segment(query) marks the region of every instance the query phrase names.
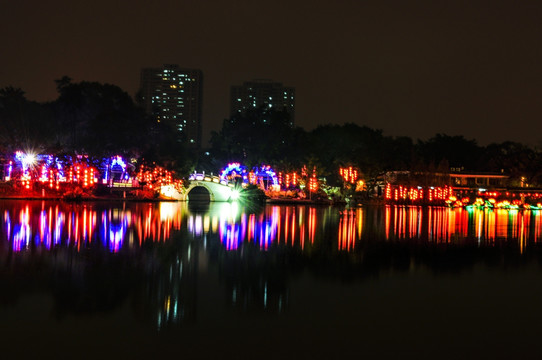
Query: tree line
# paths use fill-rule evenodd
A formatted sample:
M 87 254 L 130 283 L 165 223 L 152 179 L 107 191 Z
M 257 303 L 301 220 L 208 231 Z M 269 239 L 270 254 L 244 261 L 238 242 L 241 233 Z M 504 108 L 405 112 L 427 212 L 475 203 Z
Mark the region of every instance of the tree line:
M 85 154 L 97 162 L 105 157 L 120 155 L 129 159 L 137 159 L 148 163 L 156 162 L 181 172 L 187 158 L 180 136 L 170 124 L 157 122 L 145 113 L 142 107 L 135 103 L 129 95 L 118 87 L 114 85 L 85 81 L 74 84 L 68 76 L 56 81 L 58 96 L 53 102 L 39 103 L 27 99 L 23 90 L 10 86 L 0 89 L 0 153 L 4 156 L 11 154 L 18 150 L 31 151 L 35 153 L 63 155 Z
M 39 103 L 27 99 L 23 90 L 9 86 L 0 89 L 0 154 L 11 154 L 17 150 L 32 150 L 37 153 L 72 154 L 84 154 L 96 159 L 118 154 L 145 162 L 155 162 L 183 176 L 195 170 L 218 171 L 226 162 L 238 161 L 250 166 L 269 164 L 283 171 L 298 169 L 303 166 L 316 167 L 320 176 L 325 176 L 332 183 L 339 180 L 338 168 L 342 166 L 356 166 L 366 178 L 373 178 L 386 171 L 405 170 L 448 173 L 451 169 L 464 171 L 505 173 L 518 182 L 523 177 L 525 182 L 534 186 L 542 186 L 542 154 L 540 150 L 517 142 L 508 141 L 481 146 L 474 139 L 438 134 L 427 140 L 417 140 L 404 136 L 394 137 L 385 135 L 381 130 L 350 123 L 339 125 L 322 125 L 310 131 L 291 126 L 288 112 L 266 108 L 253 109 L 224 119 L 221 129 L 212 132 L 208 149 L 198 152 L 185 148 L 181 133 L 170 124 L 157 121 L 145 113 L 143 107 L 117 86 L 86 81 L 75 83 L 67 76 L 56 81 L 58 96 L 53 102 Z
M 374 178 L 387 171 L 409 171 L 446 174 L 452 171 L 502 173 L 510 176 L 513 185 L 522 181 L 533 186 L 542 186 L 542 152 L 538 149 L 516 142 L 509 141 L 481 146 L 473 139 L 467 139 L 463 136 L 453 136 L 438 134 L 427 140 L 415 140 L 405 136 L 393 137 L 384 135 L 382 131 L 351 123 L 340 125 L 322 125 L 309 132 L 299 127 L 291 128 L 287 112 L 262 108 L 251 110 L 243 114 L 237 114 L 224 120 L 221 130 L 212 133 L 211 146 L 213 156 L 222 162 L 233 161 L 241 161 L 248 165 L 263 163 L 270 163 L 284 170 L 297 169 L 304 165 L 316 166 L 320 175 L 333 183 L 339 180 L 338 168 L 346 166 L 358 167 L 366 179 Z

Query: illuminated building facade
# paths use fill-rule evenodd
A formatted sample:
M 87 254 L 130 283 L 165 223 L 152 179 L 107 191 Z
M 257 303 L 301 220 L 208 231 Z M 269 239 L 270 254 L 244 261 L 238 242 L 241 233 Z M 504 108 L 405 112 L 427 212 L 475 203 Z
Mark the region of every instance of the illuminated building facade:
M 243 85 L 231 87 L 230 96 L 230 112 L 232 116 L 238 114 L 243 113 L 252 108 L 262 108 L 266 109 L 271 108 L 280 111 L 286 111 L 290 117 L 290 125 L 293 126 L 295 118 L 295 88 L 291 87 L 285 87 L 282 83 L 274 82 L 270 80 L 254 80 L 249 82 L 244 82 Z
M 147 113 L 155 117 L 157 121 L 169 123 L 182 132 L 184 140 L 190 148 L 201 148 L 202 127 L 201 129 L 202 116 L 203 74 L 201 70 L 181 68 L 174 64 L 166 64 L 159 68 L 144 68 L 141 72 L 141 93 L 143 105 Z

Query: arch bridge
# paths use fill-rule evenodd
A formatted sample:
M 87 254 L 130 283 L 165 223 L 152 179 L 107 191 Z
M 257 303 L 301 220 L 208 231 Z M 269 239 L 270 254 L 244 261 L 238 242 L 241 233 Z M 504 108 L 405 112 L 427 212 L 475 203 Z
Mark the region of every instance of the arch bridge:
M 191 197 L 191 192 L 194 196 L 199 193 L 207 191 L 209 195 L 209 200 L 213 202 L 228 201 L 236 200 L 239 196 L 239 190 L 235 188 L 234 184 L 220 179 L 218 176 L 210 176 L 203 173 L 199 174 L 194 173 L 189 176 L 190 183 L 189 187 L 183 192 L 181 200 L 189 201 Z

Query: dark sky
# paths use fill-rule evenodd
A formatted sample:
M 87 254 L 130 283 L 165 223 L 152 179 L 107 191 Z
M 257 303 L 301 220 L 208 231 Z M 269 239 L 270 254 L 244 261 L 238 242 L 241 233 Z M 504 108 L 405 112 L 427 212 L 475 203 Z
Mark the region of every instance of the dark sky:
M 161 0 L 131 1 L 97 0 L 90 1 L 58 0 L 38 1 L 3 1 L 0 7 L 0 87 L 11 85 L 22 88 L 31 100 L 43 101 L 56 99 L 54 79 L 67 75 L 78 81 L 96 81 L 118 85 L 133 96 L 139 86 L 139 76 L 141 67 L 158 67 L 165 63 L 175 63 L 183 67 L 203 69 L 204 75 L 204 134 L 217 129 L 229 112 L 229 86 L 257 78 L 272 79 L 296 88 L 296 123 L 308 130 L 320 124 L 352 122 L 383 130 L 385 135 L 426 139 L 436 134 L 463 135 L 482 144 L 511 140 L 533 145 L 542 144 L 540 119 L 542 112 L 542 1 L 434 1 L 375 1 L 253 0 L 207 1 Z

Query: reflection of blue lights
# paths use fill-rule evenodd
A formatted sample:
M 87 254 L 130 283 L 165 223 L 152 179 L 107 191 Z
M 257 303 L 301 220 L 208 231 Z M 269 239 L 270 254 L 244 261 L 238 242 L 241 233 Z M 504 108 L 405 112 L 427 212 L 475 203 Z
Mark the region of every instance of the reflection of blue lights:
M 105 246 L 107 246 L 111 252 L 118 252 L 122 246 L 126 234 L 126 230 L 128 225 L 128 219 L 126 214 L 121 218 L 120 223 L 114 223 L 111 219 L 111 213 L 108 217 L 105 210 L 102 215 L 102 232 L 103 236 L 102 240 Z
M 51 250 L 52 241 L 52 237 L 50 229 L 47 223 L 47 214 L 45 210 L 42 210 L 40 214 L 40 235 L 38 239 L 45 244 L 47 250 Z
M 225 219 L 221 219 L 219 226 L 219 235 L 222 243 L 223 243 L 227 250 L 236 250 L 243 241 L 245 237 L 245 228 L 244 223 L 233 222 L 229 222 Z
M 60 244 L 61 240 L 62 230 L 65 220 L 65 218 L 64 214 L 57 214 L 54 233 L 53 235 L 54 239 L 54 244 L 56 245 Z
M 120 249 L 124 240 L 126 229 L 126 224 L 124 221 L 120 224 L 111 224 L 111 226 L 109 230 L 109 246 L 110 250 L 114 252 L 118 252 Z
M 226 248 L 228 250 L 237 250 L 247 237 L 248 222 L 246 214 L 243 214 L 239 220 L 231 217 L 222 216 L 219 221 L 219 235 L 222 243 Z M 271 244 L 277 240 L 277 235 L 279 219 L 279 213 L 275 211 L 266 219 L 262 217 L 260 221 L 256 222 L 254 229 L 250 231 L 254 241 L 257 244 L 262 248 L 267 249 Z
M 24 224 L 19 224 L 15 225 L 14 229 L 13 244 L 13 250 L 17 252 L 22 250 L 24 248 L 28 247 L 30 240 L 31 233 L 29 225 L 26 223 L 22 223 Z
M 277 234 L 278 216 L 275 212 L 271 215 L 271 219 L 267 219 L 266 221 L 262 221 L 258 226 L 259 228 L 257 232 L 258 236 L 258 239 L 254 239 L 259 243 L 260 247 L 267 248 L 271 243 L 275 241 Z
M 8 240 L 11 236 L 11 221 L 9 212 L 6 210 L 4 213 L 4 220 L 6 228 L 6 233 Z

